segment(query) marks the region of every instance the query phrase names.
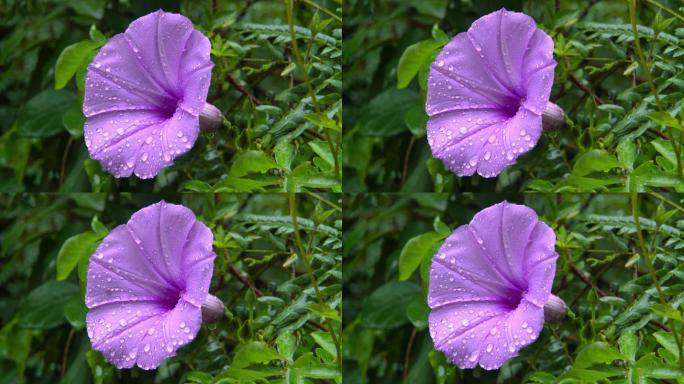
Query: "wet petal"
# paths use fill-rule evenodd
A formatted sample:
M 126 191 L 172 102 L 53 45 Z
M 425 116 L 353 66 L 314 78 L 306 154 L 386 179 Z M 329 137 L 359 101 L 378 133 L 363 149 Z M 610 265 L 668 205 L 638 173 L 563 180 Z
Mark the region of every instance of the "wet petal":
M 543 325 L 543 308 L 549 296 L 555 273 L 555 264 L 558 256 L 555 250 L 555 235 L 547 225 L 539 220 L 535 212 L 527 206 L 511 204 L 504 201 L 481 211 L 475 215 L 469 224 L 459 227 L 446 240 L 432 261 L 428 294 L 428 304 L 431 309 L 429 320 L 430 332 L 437 350 L 445 352 L 450 359 L 461 368 L 473 368 L 479 363 L 484 369 L 497 369 L 508 359 L 516 355 L 520 349 L 537 338 Z
M 506 167 L 514 163 L 518 157 L 535 146 L 541 133 L 541 114 L 547 105 L 551 89 L 555 64 L 553 57 L 553 42 L 547 34 L 537 28 L 533 20 L 527 15 L 503 9 L 477 19 L 467 32 L 459 34 L 446 45 L 431 67 L 428 83 L 426 110 L 429 116 L 427 128 L 429 142 L 434 156 L 444 162 L 447 167 L 460 176 L 469 176 L 477 173 L 484 177 L 495 177 Z
M 124 33 L 112 37 L 100 51 L 88 68 L 83 110 L 86 117 L 84 132 L 91 157 L 101 162 L 102 166 L 116 177 L 127 177 L 134 174 L 142 178 L 156 177 L 160 170 L 172 164 L 174 159 L 191 149 L 199 132 L 199 115 L 205 102 L 210 84 L 213 64 L 210 59 L 211 46 L 207 38 L 199 32 L 194 30 L 191 21 L 181 15 L 160 11 L 135 19 Z
M 94 349 L 101 351 L 108 360 L 120 368 L 129 368 L 136 364 L 145 369 L 157 368 L 165 358 L 175 355 L 176 349 L 194 339 L 201 323 L 201 306 L 207 295 L 213 271 L 214 253 L 212 247 L 213 235 L 205 225 L 197 220 L 191 210 L 181 205 L 168 204 L 163 201 L 135 212 L 127 224 L 116 227 L 104 240 L 90 260 L 86 292 L 86 304 L 89 309 L 87 320 L 88 333 Z

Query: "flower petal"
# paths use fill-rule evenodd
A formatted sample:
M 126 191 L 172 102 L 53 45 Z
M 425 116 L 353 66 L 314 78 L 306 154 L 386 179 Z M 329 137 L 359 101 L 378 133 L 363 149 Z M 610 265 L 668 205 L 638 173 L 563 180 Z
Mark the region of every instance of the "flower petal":
M 139 63 L 146 71 L 151 80 L 158 84 L 165 90 L 180 99 L 184 91 L 180 88 L 179 74 L 181 70 L 181 59 L 186 47 L 187 42 L 193 31 L 193 26 L 190 20 L 179 14 L 169 13 L 159 10 L 134 20 L 129 26 L 124 34 L 125 39 L 129 45 L 129 49 L 134 52 Z
M 526 77 L 524 69 L 524 58 L 530 45 L 530 40 L 538 29 L 533 19 L 525 14 L 502 9 L 479 18 L 473 23 L 467 33 L 471 43 L 476 48 L 480 60 L 479 62 L 499 84 L 510 92 L 519 96 L 523 96 L 527 93 L 523 83 Z
M 543 326 L 543 309 L 523 300 L 518 307 L 504 314 L 491 318 L 452 338 L 438 349 L 446 354 L 450 360 L 463 369 L 472 368 L 478 365 L 488 370 L 498 369 L 509 359 L 518 355 L 520 349 L 536 340 Z
M 194 338 L 201 324 L 201 307 L 207 295 L 213 271 L 214 252 L 212 248 L 213 236 L 209 228 L 198 220 L 190 209 L 162 201 L 137 211 L 126 224 L 116 227 L 104 240 L 90 260 L 86 292 L 86 304 L 89 309 L 87 320 L 88 333 L 94 349 L 102 352 L 108 360 L 120 368 L 129 368 L 136 364 L 145 369 L 157 368 L 164 359 L 174 355 L 177 349 Z
M 168 283 L 155 266 L 152 260 L 148 259 L 141 249 L 141 245 L 137 244 L 137 240 L 125 224 L 117 227 L 105 238 L 91 258 L 87 278 L 88 283 L 86 289 L 86 305 L 91 308 L 110 303 L 121 303 L 139 301 L 155 301 L 175 294 L 176 289 Z
M 211 45 L 206 37 L 194 29 L 190 20 L 179 14 L 167 13 L 160 10 L 135 20 L 124 33 L 114 36 L 100 51 L 88 68 L 83 109 L 87 119 L 84 128 L 86 143 L 92 158 L 99 161 L 103 167 L 116 177 L 127 177 L 134 174 L 142 178 L 156 177 L 160 170 L 172 164 L 174 159 L 191 149 L 199 132 L 199 116 L 206 101 L 213 65 L 210 58 Z
M 433 308 L 451 302 L 461 302 L 493 300 L 498 301 L 516 295 L 518 290 L 517 282 L 513 283 L 509 281 L 510 272 L 506 265 L 501 266 L 497 256 L 488 251 L 489 244 L 481 243 L 482 240 L 476 237 L 470 226 L 461 226 L 447 239 L 433 259 L 431 268 L 428 301 L 429 306 Z
M 460 176 L 469 176 L 477 173 L 484 177 L 495 177 L 506 167 L 514 163 L 518 156 L 527 152 L 535 146 L 541 134 L 541 116 L 548 102 L 553 81 L 555 62 L 553 58 L 553 42 L 548 35 L 536 27 L 534 21 L 527 15 L 503 9 L 484 16 L 473 23 L 467 32 L 458 34 L 447 44 L 431 66 L 426 103 L 428 140 L 434 156 L 444 162 L 447 167 Z
M 541 135 L 541 117 L 522 108 L 514 117 L 507 119 L 497 112 L 477 111 L 470 111 L 466 113 L 452 112 L 442 114 L 432 118 L 428 121 L 428 139 L 435 157 L 441 160 L 451 170 L 460 176 L 470 176 L 476 172 L 484 177 L 493 177 L 497 175 L 508 166 L 514 163 L 518 157 L 532 149 Z M 459 126 L 454 124 L 463 124 L 464 119 L 475 122 Z
M 103 353 L 107 360 L 119 368 L 130 368 L 136 364 L 144 369 L 155 369 L 166 359 L 175 355 L 177 349 L 194 339 L 201 324 L 201 309 L 181 299 L 171 310 L 163 305 L 146 303 L 128 303 L 113 307 L 103 306 L 90 311 L 87 316 L 88 332 L 93 344 L 93 348 Z
M 555 250 L 555 234 L 546 224 L 540 221 L 532 209 L 523 205 L 510 204 L 505 201 L 477 212 L 469 224 L 459 227 L 449 236 L 433 259 L 431 268 L 428 295 L 428 304 L 431 309 L 429 320 L 430 333 L 437 349 L 446 353 L 453 362 L 462 368 L 471 368 L 479 364 L 486 369 L 497 369 L 508 359 L 516 355 L 521 348 L 535 340 L 542 328 L 544 319 L 543 308 L 549 296 L 555 273 L 555 264 L 558 256 Z

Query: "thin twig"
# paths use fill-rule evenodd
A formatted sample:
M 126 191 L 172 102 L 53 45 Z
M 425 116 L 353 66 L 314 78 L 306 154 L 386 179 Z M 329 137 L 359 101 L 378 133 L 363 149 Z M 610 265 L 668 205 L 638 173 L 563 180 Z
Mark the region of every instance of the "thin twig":
M 245 277 L 241 275 L 239 271 L 236 270 L 234 266 L 230 265 L 228 267 L 230 273 L 234 276 L 247 287 L 253 290 L 257 297 L 259 297 L 263 296 L 263 292 L 258 289 L 254 284 Z
M 64 377 L 66 369 L 70 346 L 74 335 L 75 334 L 75 330 L 71 327 L 63 352 L 61 370 L 61 377 Z
M 402 187 L 404 185 L 407 177 L 408 171 L 408 165 L 410 157 L 411 152 L 415 142 L 416 141 L 415 136 L 412 135 L 411 139 L 408 146 L 404 159 L 403 165 L 403 169 L 401 183 Z
M 231 84 L 239 91 L 244 95 L 248 97 L 253 103 L 257 105 L 261 105 L 262 103 L 259 99 L 254 96 L 251 92 L 244 87 L 231 75 L 227 75 L 227 79 L 230 84 Z
M 417 333 L 417 329 L 413 327 L 413 330 L 409 339 L 409 341 L 406 348 L 404 365 L 403 374 L 403 379 L 406 379 L 408 375 L 410 359 L 411 352 L 414 341 Z
M 65 175 L 65 173 L 66 163 L 68 158 L 68 154 L 71 146 L 73 142 L 73 137 L 70 136 L 63 154 L 60 173 L 60 185 L 61 187 L 64 181 Z
M 581 272 L 575 265 L 570 262 L 569 263 L 572 272 L 576 276 L 584 283 L 595 291 L 599 297 L 607 296 L 606 295 L 606 293 L 598 287 L 589 279 L 581 273 Z
M 595 96 L 594 92 L 583 84 L 581 82 L 573 73 L 569 73 L 569 76 L 572 82 L 588 95 L 593 98 L 596 103 L 600 105 L 601 104 L 603 104 L 603 100 L 596 95 Z

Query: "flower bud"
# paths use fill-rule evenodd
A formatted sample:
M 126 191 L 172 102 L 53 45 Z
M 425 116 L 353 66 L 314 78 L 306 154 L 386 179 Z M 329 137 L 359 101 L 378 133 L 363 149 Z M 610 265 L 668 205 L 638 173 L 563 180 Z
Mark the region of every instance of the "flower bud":
M 199 117 L 200 125 L 200 130 L 203 132 L 211 132 L 217 129 L 222 125 L 223 121 L 223 116 L 220 110 L 211 104 L 206 102 Z
M 203 322 L 212 323 L 218 322 L 224 315 L 224 309 L 225 307 L 221 300 L 215 296 L 208 293 L 201 309 L 202 311 L 202 318 Z
M 552 102 L 548 102 L 547 106 L 542 115 L 542 126 L 544 130 L 554 131 L 559 129 L 563 127 L 565 123 L 565 115 L 563 111 L 559 106 Z
M 560 322 L 564 318 L 567 313 L 567 306 L 563 300 L 557 296 L 550 294 L 549 298 L 547 302 L 544 307 L 544 316 L 545 322 L 550 323 L 556 323 Z

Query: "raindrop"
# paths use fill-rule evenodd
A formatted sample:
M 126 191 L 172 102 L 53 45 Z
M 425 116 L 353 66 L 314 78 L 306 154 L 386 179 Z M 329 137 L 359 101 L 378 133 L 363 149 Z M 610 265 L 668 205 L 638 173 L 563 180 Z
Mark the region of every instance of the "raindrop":
M 150 344 L 146 344 L 144 347 L 144 352 L 149 352 L 150 350 Z

